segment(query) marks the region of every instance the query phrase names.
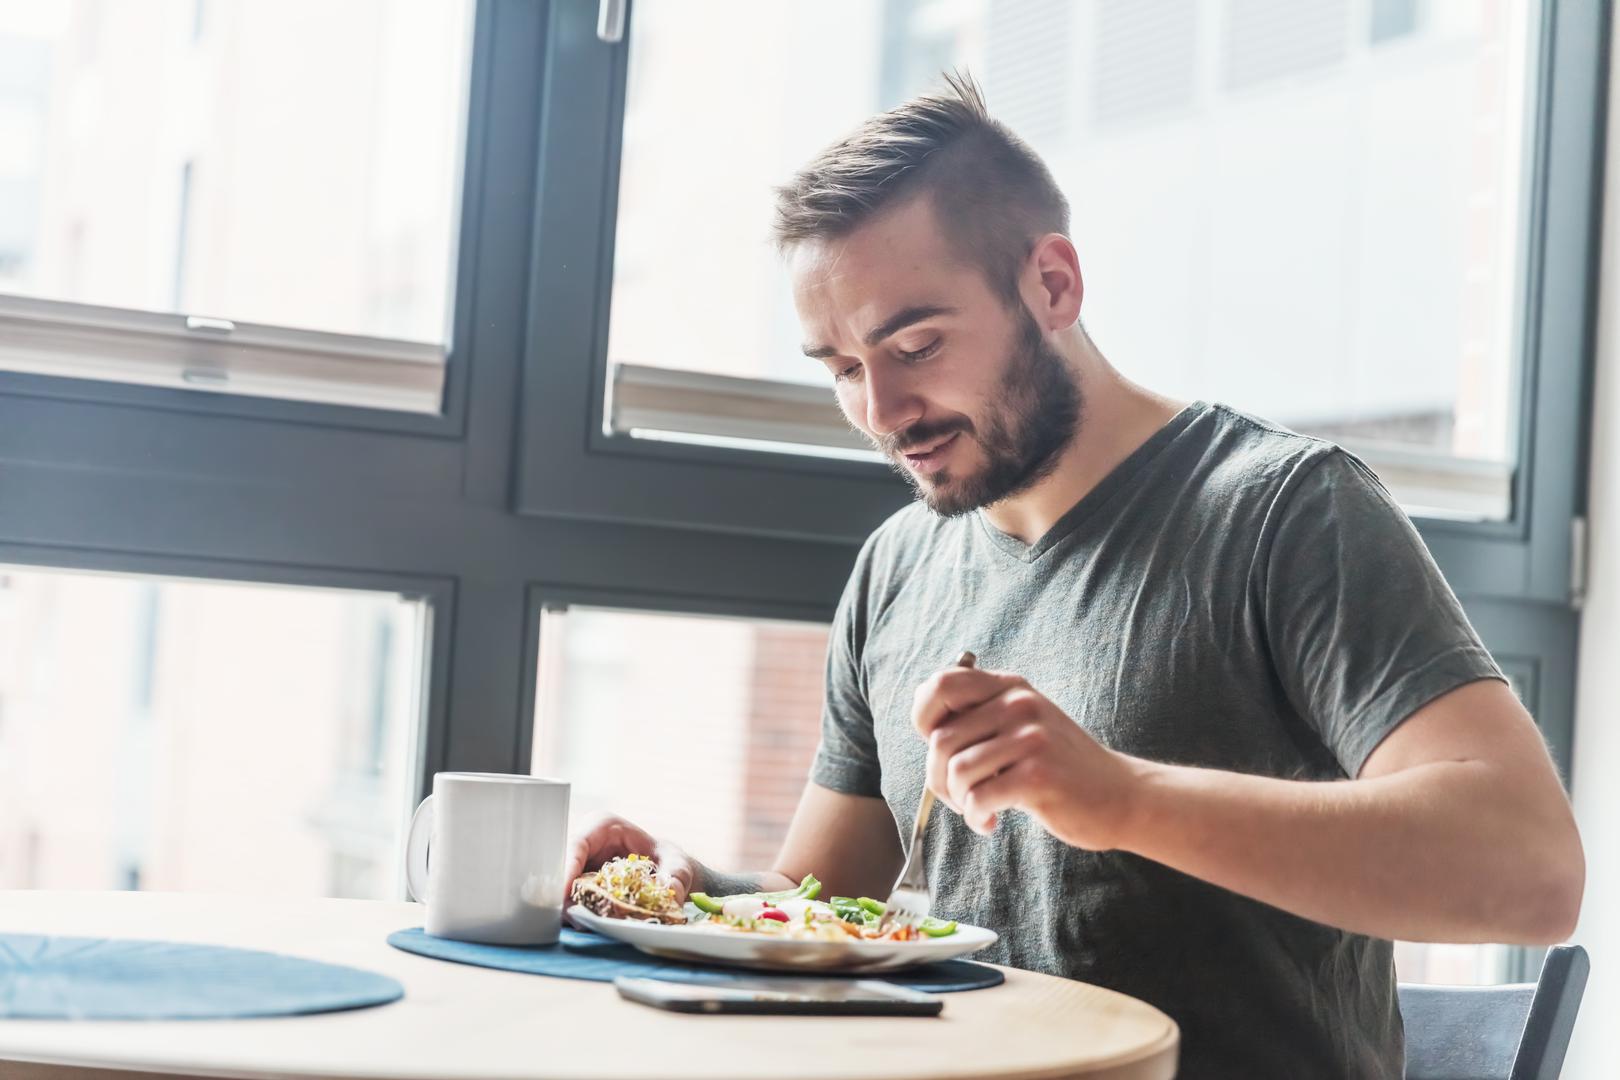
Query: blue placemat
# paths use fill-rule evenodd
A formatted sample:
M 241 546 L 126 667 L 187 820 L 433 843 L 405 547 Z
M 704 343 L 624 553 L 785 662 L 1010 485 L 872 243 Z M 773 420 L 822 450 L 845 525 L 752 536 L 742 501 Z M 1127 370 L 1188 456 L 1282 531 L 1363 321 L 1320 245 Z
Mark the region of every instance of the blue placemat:
M 261 951 L 154 940 L 88 938 L 0 933 L 0 1018 L 27 1019 L 158 1020 L 243 1018 L 332 1012 L 383 1004 L 403 997 L 403 986 L 392 978 L 361 970 Z
M 629 946 L 596 934 L 563 927 L 558 944 L 538 947 L 514 947 L 468 943 L 427 935 L 421 927 L 397 931 L 387 938 L 389 944 L 404 951 L 447 961 L 517 972 L 593 981 L 610 981 L 619 976 L 648 977 L 690 983 L 722 983 L 750 973 L 733 968 L 700 965 L 650 956 Z M 860 977 L 877 979 L 924 992 L 941 993 L 987 988 L 1001 984 L 1005 978 L 998 969 L 971 961 L 951 960 L 888 974 L 876 973 Z M 846 978 L 850 976 L 810 975 L 819 978 Z

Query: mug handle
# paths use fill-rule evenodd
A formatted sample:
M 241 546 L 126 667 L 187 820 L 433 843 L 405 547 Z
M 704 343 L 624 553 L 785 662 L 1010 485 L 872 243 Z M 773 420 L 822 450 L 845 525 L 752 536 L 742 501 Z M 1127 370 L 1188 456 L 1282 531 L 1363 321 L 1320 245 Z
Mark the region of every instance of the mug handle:
M 429 794 L 422 801 L 414 813 L 408 830 L 405 862 L 406 880 L 409 896 L 419 902 L 426 902 L 427 898 L 429 843 L 433 829 L 433 795 Z

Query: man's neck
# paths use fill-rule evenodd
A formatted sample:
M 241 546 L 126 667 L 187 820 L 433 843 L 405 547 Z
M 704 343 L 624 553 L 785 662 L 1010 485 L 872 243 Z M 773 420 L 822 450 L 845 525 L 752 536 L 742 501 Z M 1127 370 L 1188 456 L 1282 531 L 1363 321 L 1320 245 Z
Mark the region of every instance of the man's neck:
M 1029 490 L 984 508 L 983 512 L 992 527 L 1026 544 L 1033 544 L 1131 454 L 1180 411 L 1185 405 L 1132 384 L 1117 372 L 1082 333 L 1070 354 L 1083 394 L 1082 417 L 1074 438 L 1062 453 L 1054 470 Z

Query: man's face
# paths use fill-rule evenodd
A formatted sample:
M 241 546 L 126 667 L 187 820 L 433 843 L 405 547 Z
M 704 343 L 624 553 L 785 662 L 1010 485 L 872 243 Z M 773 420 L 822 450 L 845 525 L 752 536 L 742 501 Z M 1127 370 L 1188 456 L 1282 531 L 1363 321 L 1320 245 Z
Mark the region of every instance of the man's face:
M 1072 438 L 1080 421 L 1081 393 L 1073 375 L 1024 305 L 1012 312 L 989 287 L 979 266 L 964 264 L 952 253 L 927 200 L 915 200 L 884 214 L 842 240 L 804 244 L 794 250 L 791 261 L 795 302 L 804 331 L 806 353 L 823 361 L 834 376 L 838 401 L 847 419 L 882 451 L 933 511 L 951 517 L 1023 492 L 1050 472 Z

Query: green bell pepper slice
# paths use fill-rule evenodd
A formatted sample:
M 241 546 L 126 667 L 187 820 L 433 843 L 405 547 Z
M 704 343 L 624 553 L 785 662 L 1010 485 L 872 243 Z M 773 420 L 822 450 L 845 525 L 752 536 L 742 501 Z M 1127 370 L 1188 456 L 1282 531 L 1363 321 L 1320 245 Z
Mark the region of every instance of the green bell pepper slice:
M 959 925 L 954 921 L 946 921 L 931 917 L 926 917 L 919 926 L 919 930 L 924 934 L 931 937 L 945 937 L 955 933 Z M 886 903 L 867 897 L 862 897 L 855 900 L 856 905 L 871 916 L 882 916 L 887 910 Z
M 722 913 L 725 900 L 741 898 L 754 898 L 774 903 L 790 899 L 815 899 L 821 888 L 821 883 L 812 875 L 807 875 L 795 889 L 772 892 L 741 894 L 716 898 L 702 892 L 691 892 L 687 899 L 702 911 L 711 915 Z
M 704 912 L 711 915 L 723 913 L 723 904 L 702 892 L 693 892 L 688 894 L 688 901 Z
M 799 886 L 794 889 L 775 892 L 748 894 L 773 903 L 788 899 L 814 899 L 818 896 L 821 889 L 821 883 L 812 874 L 807 874 L 801 882 Z

